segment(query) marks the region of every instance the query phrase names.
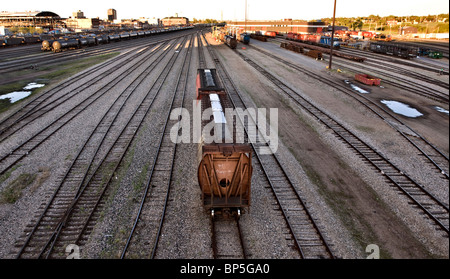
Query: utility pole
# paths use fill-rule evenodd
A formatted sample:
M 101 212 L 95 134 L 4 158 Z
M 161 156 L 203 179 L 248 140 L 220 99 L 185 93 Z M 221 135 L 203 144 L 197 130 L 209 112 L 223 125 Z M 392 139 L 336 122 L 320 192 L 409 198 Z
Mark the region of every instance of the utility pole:
M 330 54 L 329 65 L 328 69 L 331 70 L 332 66 L 332 57 L 334 41 L 335 23 L 336 4 L 336 0 L 334 0 L 334 10 L 333 15 L 332 32 L 330 46 Z
M 247 0 L 245 0 L 245 24 L 244 33 L 248 32 L 247 31 Z

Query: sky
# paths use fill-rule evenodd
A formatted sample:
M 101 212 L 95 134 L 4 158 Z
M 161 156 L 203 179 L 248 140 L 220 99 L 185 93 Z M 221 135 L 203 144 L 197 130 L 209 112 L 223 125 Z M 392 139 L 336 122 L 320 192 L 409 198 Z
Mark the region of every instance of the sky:
M 27 11 L 52 11 L 64 18 L 71 16 L 73 12 L 81 10 L 87 18 L 95 17 L 106 18 L 108 9 L 113 8 L 117 10 L 118 19 L 124 19 L 144 17 L 149 18 L 161 18 L 178 15 L 184 17 L 202 19 L 209 18 L 229 20 L 242 20 L 245 16 L 245 0 L 162 0 L 155 1 L 149 0 L 145 1 L 103 0 L 77 0 L 73 1 L 35 0 L 21 0 L 19 1 L 2 1 L 0 11 L 16 12 Z M 438 14 L 449 13 L 449 0 L 379 0 L 375 1 L 353 0 L 337 0 L 336 17 L 349 17 L 368 16 L 372 14 L 382 16 L 394 15 L 398 16 Z M 333 13 L 334 0 L 248 0 L 247 20 L 274 20 L 287 18 L 309 20 L 332 17 Z

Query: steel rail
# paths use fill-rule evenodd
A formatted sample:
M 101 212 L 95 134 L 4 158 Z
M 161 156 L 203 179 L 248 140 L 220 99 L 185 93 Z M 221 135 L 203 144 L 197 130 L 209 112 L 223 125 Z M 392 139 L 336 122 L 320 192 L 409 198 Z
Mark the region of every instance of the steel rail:
M 146 61 L 142 60 L 134 65 L 123 73 L 121 77 L 117 79 L 113 82 L 105 85 L 99 89 L 87 98 L 83 100 L 59 117 L 54 120 L 45 127 L 17 146 L 7 154 L 0 158 L 0 164 L 7 164 L 0 171 L 0 175 L 3 174 L 32 151 L 49 138 L 88 107 L 103 96 L 112 88 L 128 76 L 126 75 L 135 70 Z M 9 158 L 13 157 L 13 156 L 18 158 L 12 158 L 13 162 L 7 163 L 9 162 L 3 163 Z M 151 52 L 148 56 L 152 56 Z M 54 127 L 54 131 L 50 129 Z
M 62 225 L 51 243 L 50 249 L 47 253 L 47 258 L 50 255 L 65 225 L 69 220 L 71 218 L 76 218 L 71 216 L 74 209 L 78 202 L 79 202 L 89 186 L 96 183 L 95 176 L 97 173 L 99 176 L 103 175 L 102 166 L 108 167 L 107 165 L 114 161 L 115 161 L 114 171 L 110 172 L 109 178 L 95 201 L 94 206 L 89 215 L 86 219 L 83 226 L 76 239 L 76 243 L 79 243 L 80 238 L 90 222 L 111 182 L 113 175 L 118 169 L 127 151 L 137 132 L 140 128 L 148 112 L 152 106 L 156 97 L 151 97 L 151 101 L 147 106 L 144 101 L 149 97 L 152 90 L 157 87 L 156 92 L 157 96 L 160 93 L 164 82 L 169 74 L 179 54 L 175 52 L 160 74 L 157 79 L 147 93 L 140 105 L 136 108 L 124 127 L 116 138 L 113 145 L 111 145 L 106 155 L 98 165 L 94 172 L 94 173 L 79 192 L 73 202 L 74 206 L 69 209 L 65 215 Z M 108 159 L 108 155 L 117 156 L 118 151 L 113 148 L 119 148 L 121 152 L 118 159 L 114 160 Z M 131 124 L 135 116 L 140 118 L 136 126 Z M 170 48 L 166 49 L 165 53 L 169 53 L 175 45 L 174 43 Z M 143 116 L 139 116 L 138 114 L 140 110 L 145 110 Z M 121 143 L 125 142 L 125 147 L 121 147 Z M 127 133 L 127 129 L 131 129 L 131 133 Z M 178 49 L 183 45 L 183 43 L 180 43 Z M 155 68 L 149 67 L 152 71 Z M 185 37 L 182 41 L 185 42 Z
M 329 246 L 317 224 L 294 185 L 284 168 L 275 154 L 271 154 L 270 158 L 275 162 L 279 169 L 280 175 L 285 178 L 289 187 L 293 192 L 296 198 L 310 223 L 313 227 L 318 238 L 317 241 L 321 242 L 321 246 L 325 249 L 325 254 L 318 255 L 320 257 L 335 258 Z M 268 181 L 279 206 L 280 206 L 284 218 L 288 226 L 293 237 L 294 237 L 295 245 L 297 247 L 302 258 L 310 257 L 307 250 L 310 244 L 302 245 L 305 240 L 298 236 L 294 228 L 293 221 L 290 217 L 287 209 L 283 207 L 283 201 L 279 195 L 277 194 L 275 182 L 273 181 L 264 165 L 262 157 L 257 152 L 258 148 L 251 142 L 255 154 Z M 215 54 L 215 52 L 207 42 L 207 47 L 220 74 L 220 76 L 224 83 L 229 88 L 228 92 L 231 101 L 235 107 L 247 108 L 237 88 L 225 68 Z M 231 98 L 234 91 L 238 99 Z M 245 127 L 243 119 L 239 119 L 242 123 L 243 127 Z M 236 101 L 241 102 L 241 106 L 237 105 Z M 267 141 L 264 145 L 268 146 Z M 320 244 L 312 244 L 316 246 Z
M 20 109 L 8 117 L 0 121 L 0 126 L 3 126 L 5 121 L 6 121 L 11 117 L 21 112 L 23 113 L 19 118 L 23 117 L 36 109 L 37 105 L 38 106 L 49 98 L 53 96 L 56 92 L 50 94 L 53 90 L 58 89 L 62 89 L 74 83 L 78 82 L 82 75 L 83 77 L 93 74 L 91 73 L 96 73 L 97 70 L 116 61 L 124 58 L 128 55 L 133 53 L 130 49 L 123 54 L 107 61 L 84 72 L 76 75 L 67 82 L 60 83 L 58 85 L 37 97 L 30 102 L 26 104 Z M 168 38 L 153 42 L 149 45 L 146 43 L 140 42 L 140 44 L 132 45 L 131 47 L 151 47 L 157 44 L 162 43 L 181 37 L 182 35 Z M 33 105 L 29 110 L 24 113 L 21 111 L 27 107 L 32 105 L 30 104 L 34 102 L 39 99 L 37 104 Z M 130 48 L 131 45 L 125 45 L 124 47 Z M 0 134 L 3 133 L 4 128 L 1 129 Z M 116 50 L 123 50 L 123 47 L 121 47 Z M 135 54 L 131 59 L 134 59 Z M 117 67 L 118 70 L 121 67 Z
M 155 169 L 161 154 L 161 150 L 164 137 L 171 136 L 166 133 L 170 119 L 171 110 L 175 103 L 176 98 L 181 84 L 182 86 L 181 108 L 183 105 L 187 86 L 187 77 L 189 73 L 190 62 L 192 53 L 191 47 L 193 38 L 191 38 L 187 52 L 185 57 L 176 83 L 176 87 L 171 102 L 171 106 L 167 111 L 168 113 L 158 143 L 157 152 L 152 164 L 152 168 L 149 175 L 135 220 L 124 247 L 121 254 L 121 259 L 124 259 L 131 244 L 132 239 L 135 234 L 142 213 L 148 197 L 151 192 L 151 184 Z M 164 221 L 171 188 L 171 184 L 173 175 L 173 168 L 177 149 L 177 145 L 175 142 L 170 166 L 168 184 L 163 207 L 160 218 L 159 226 L 156 235 L 151 255 L 152 260 L 155 257 Z M 185 40 L 180 46 L 181 49 L 186 44 Z M 187 65 L 185 61 L 189 61 Z M 186 69 L 185 73 L 182 71 Z
M 312 72 L 300 67 L 299 66 L 259 48 L 254 47 L 252 48 L 283 63 L 300 72 L 340 91 L 354 99 L 367 108 L 384 121 L 392 128 L 399 133 L 425 156 L 429 161 L 432 164 L 448 179 L 449 175 L 448 166 L 441 166 L 441 163 L 432 158 L 434 156 L 439 156 L 448 165 L 449 161 L 449 157 L 421 135 L 403 122 L 397 117 L 393 115 L 384 108 L 370 99 L 360 94 L 355 94 L 348 88 L 336 83 L 330 79 L 323 77 L 319 78 Z M 384 113 L 391 119 L 395 120 L 401 126 L 406 128 L 413 132 L 415 136 L 410 136 L 399 129 L 397 125 L 393 125 L 388 119 L 372 107 L 373 105 Z M 421 144 L 430 147 L 436 154 L 430 154 L 425 151 L 424 148 L 419 146 Z M 417 140 L 424 142 L 422 143 L 416 143 Z M 366 102 L 372 103 L 372 106 L 368 104 Z
M 67 82 L 63 82 L 38 97 L 25 105 L 0 123 L 0 126 L 5 126 L 0 129 L 0 142 L 2 142 L 9 137 L 22 128 L 38 118 L 75 97 L 78 93 L 101 80 L 120 70 L 123 70 L 123 66 L 115 67 L 95 76 L 86 82 L 77 85 L 77 89 L 70 92 L 61 97 L 48 102 L 44 105 L 40 107 L 39 106 L 59 92 L 73 84 L 77 83 L 84 78 L 95 74 L 98 70 L 122 59 L 126 59 L 126 63 L 122 64 L 132 63 L 133 60 L 140 56 L 140 53 L 136 53 L 130 57 L 127 57 L 134 52 L 129 51 L 125 55 L 116 57 L 105 62 L 81 74 L 69 79 Z M 13 125 L 17 125 L 20 122 L 24 121 L 24 119 L 31 119 L 27 122 L 18 127 L 15 126 L 13 131 L 5 135 L 5 132 L 11 129 Z M 157 44 L 146 47 L 147 49 L 155 46 Z M 9 122 L 4 125 L 5 122 Z
M 32 57 L 0 63 L 0 73 L 13 71 L 14 70 L 20 70 L 29 68 L 28 66 L 24 66 L 24 63 L 34 64 L 41 63 L 37 65 L 44 65 L 71 60 L 77 59 L 81 57 L 89 57 L 98 54 L 104 54 L 127 48 L 135 46 L 141 46 L 148 45 L 148 41 L 153 39 L 156 36 L 171 36 L 170 39 L 178 38 L 186 35 L 187 34 L 177 35 L 172 38 L 173 32 L 168 33 L 153 34 L 144 38 L 135 39 L 127 39 L 117 42 L 113 42 L 96 46 L 91 46 L 73 51 L 63 51 L 59 53 L 43 54 L 48 57 Z M 190 30 L 181 30 L 180 33 L 191 33 L 194 31 Z
M 70 173 L 74 168 L 77 161 L 95 133 L 102 125 L 103 121 L 107 118 L 108 114 L 114 107 L 121 97 L 125 96 L 125 99 L 119 108 L 112 121 L 109 123 L 107 131 L 103 135 L 101 141 L 97 143 L 97 147 L 95 150 L 94 154 L 91 158 L 89 165 L 85 170 L 82 179 L 78 184 L 78 190 L 70 204 L 61 218 L 57 230 L 62 229 L 65 223 L 65 220 L 75 206 L 85 189 L 87 184 L 89 184 L 95 174 L 106 158 L 106 154 L 105 156 L 92 175 L 85 186 L 83 185 L 88 175 L 89 170 L 92 166 L 93 161 L 112 126 L 117 117 L 129 98 L 137 87 L 133 88 L 133 92 L 127 96 L 125 95 L 129 87 L 130 89 L 136 80 L 140 84 L 144 79 L 154 68 L 155 63 L 159 63 L 163 59 L 163 55 L 169 51 L 169 49 L 162 52 L 157 59 L 148 66 L 146 71 L 142 71 L 140 75 L 134 79 L 126 89 L 119 95 L 92 132 L 82 147 L 73 161 L 70 167 L 66 172 L 59 186 L 53 195 L 50 201 L 33 229 L 29 235 L 29 236 L 18 256 L 20 256 L 24 249 L 31 239 L 31 237 L 39 227 L 40 221 L 44 218 L 50 207 L 57 197 L 61 188 L 68 179 Z M 137 63 L 138 65 L 142 64 L 155 54 L 157 50 L 161 49 L 164 44 L 163 44 L 146 55 L 141 61 L 143 63 Z M 54 233 L 46 245 L 47 246 L 56 234 Z M 39 256 L 42 256 L 45 249 L 45 247 L 43 248 Z M 134 70 L 138 68 L 134 66 Z M 115 142 L 117 143 L 119 136 Z
M 448 224 L 444 224 L 440 219 L 448 221 L 449 208 L 421 185 L 412 178 L 403 172 L 387 159 L 372 147 L 360 139 L 336 120 L 304 98 L 294 90 L 266 71 L 250 59 L 241 53 L 234 51 L 248 63 L 262 74 L 289 96 L 292 100 L 311 114 L 330 129 L 340 138 L 366 159 L 370 163 L 375 167 L 386 177 L 418 207 L 441 229 L 449 235 Z M 418 201 L 413 195 L 424 195 L 429 199 L 423 202 Z M 431 205 L 437 207 L 432 211 L 426 208 Z M 411 190 L 418 190 L 419 194 L 418 193 Z M 413 188 L 408 191 L 407 188 Z
M 238 233 L 234 234 L 221 235 L 218 239 L 217 234 L 216 223 L 230 221 L 229 219 L 220 220 L 216 217 L 214 215 L 211 219 L 211 243 L 213 254 L 213 259 L 221 259 L 225 258 L 227 259 L 234 258 L 232 259 L 238 258 L 247 259 L 248 255 L 244 243 L 242 231 L 239 221 L 239 216 L 234 216 L 233 220 L 236 227 L 235 228 Z M 236 254 L 237 251 L 232 251 L 228 254 L 219 253 L 219 242 L 224 241 L 228 244 L 231 242 L 239 242 L 239 246 L 240 252 Z M 225 248 L 221 247 L 225 250 L 231 248 L 228 246 Z M 229 225 L 231 224 L 226 223 L 225 226 Z M 236 234 L 237 236 L 238 240 L 235 239 Z M 222 241 L 218 241 L 219 238 Z

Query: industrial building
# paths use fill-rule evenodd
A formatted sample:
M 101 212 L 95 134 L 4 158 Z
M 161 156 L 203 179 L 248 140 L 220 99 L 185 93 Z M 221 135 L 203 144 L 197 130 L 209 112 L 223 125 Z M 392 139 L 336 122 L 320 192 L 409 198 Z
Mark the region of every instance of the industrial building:
M 114 9 L 108 9 L 107 13 L 107 17 L 108 21 L 111 21 L 112 22 L 117 19 L 117 11 Z
M 321 33 L 327 31 L 329 25 L 324 22 L 320 21 L 315 21 L 309 22 L 300 20 L 284 19 L 285 20 L 273 21 L 228 21 L 226 26 L 233 28 L 233 27 L 241 29 L 241 30 L 253 33 L 257 31 L 263 32 L 268 31 L 273 31 L 283 33 L 293 32 L 296 33 Z
M 35 27 L 42 28 L 53 29 L 57 26 L 64 25 L 59 15 L 55 13 L 48 11 L 41 11 L 43 12 L 35 11 L 28 11 L 24 12 L 17 12 L 13 13 L 7 12 L 0 12 L 0 26 L 9 27 Z
M 162 21 L 163 26 L 171 26 L 188 25 L 189 23 L 189 19 L 185 17 L 165 17 L 167 18 L 163 18 Z
M 70 18 L 65 20 L 66 28 L 71 29 L 78 31 L 88 29 L 95 29 L 99 28 L 100 22 L 101 21 L 97 18 Z

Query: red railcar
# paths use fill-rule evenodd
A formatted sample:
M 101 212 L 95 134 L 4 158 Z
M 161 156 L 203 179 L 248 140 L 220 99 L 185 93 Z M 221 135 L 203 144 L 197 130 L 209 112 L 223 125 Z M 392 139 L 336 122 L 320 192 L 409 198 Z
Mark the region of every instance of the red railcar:
M 273 31 L 266 31 L 265 34 L 265 36 L 274 38 L 275 36 L 276 38 L 277 33 Z
M 381 79 L 379 78 L 373 77 L 366 74 L 355 74 L 355 78 L 356 80 L 361 82 L 367 85 L 372 85 L 379 86 L 381 82 Z

